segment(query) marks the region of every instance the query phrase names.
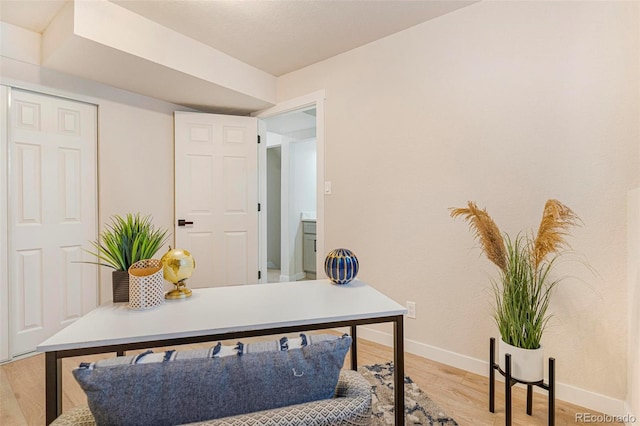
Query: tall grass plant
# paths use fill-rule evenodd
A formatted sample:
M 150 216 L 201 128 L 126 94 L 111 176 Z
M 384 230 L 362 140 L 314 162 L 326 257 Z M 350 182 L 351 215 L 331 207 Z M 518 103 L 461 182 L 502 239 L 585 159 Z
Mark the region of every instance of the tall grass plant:
M 543 333 L 551 316 L 548 311 L 554 288 L 559 284 L 560 279 L 552 277 L 552 272 L 559 258 L 569 247 L 565 239 L 569 228 L 580 224 L 580 219 L 573 211 L 557 200 L 552 199 L 546 202 L 538 232 L 535 236 L 531 233 L 520 233 L 512 240 L 508 234 L 501 234 L 498 227 L 485 210 L 478 208 L 474 202 L 469 201 L 467 208 L 451 208 L 451 216 L 455 218 L 461 216 L 466 220 L 488 259 L 498 266 L 500 273 L 499 280 L 492 280 L 495 306 L 494 318 L 502 339 L 506 343 L 524 349 L 536 349 L 540 347 Z

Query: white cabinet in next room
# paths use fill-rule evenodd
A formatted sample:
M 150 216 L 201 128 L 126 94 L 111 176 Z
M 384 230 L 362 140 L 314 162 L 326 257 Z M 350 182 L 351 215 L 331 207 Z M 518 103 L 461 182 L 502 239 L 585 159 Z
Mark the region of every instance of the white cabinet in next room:
M 307 276 L 311 274 L 315 276 L 316 272 L 316 222 L 309 220 L 302 220 L 303 230 L 303 268 Z

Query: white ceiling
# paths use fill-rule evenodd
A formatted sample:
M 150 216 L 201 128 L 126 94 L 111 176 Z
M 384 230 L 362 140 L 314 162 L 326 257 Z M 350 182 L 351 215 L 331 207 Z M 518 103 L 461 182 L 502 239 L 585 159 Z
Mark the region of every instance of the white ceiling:
M 289 0 L 283 1 L 245 0 L 108 0 L 112 3 L 226 54 L 273 76 L 280 76 L 347 51 L 474 3 L 479 0 L 396 0 L 392 1 L 372 0 Z M 41 34 L 70 0 L 0 0 L 0 20 Z M 117 81 L 108 79 L 91 70 L 91 64 L 77 65 L 78 71 L 63 67 L 59 70 L 117 86 Z M 140 93 L 179 103 L 175 98 L 141 90 Z M 66 63 L 80 61 L 86 50 L 65 58 Z M 244 100 L 240 99 L 236 109 L 245 111 L 256 110 L 254 105 L 241 106 Z M 115 61 L 112 56 L 103 59 L 92 57 L 93 64 Z M 150 70 L 132 69 L 129 74 L 139 74 Z M 124 64 L 137 62 L 126 58 L 117 60 Z M 200 102 L 193 101 L 189 106 L 202 106 Z M 98 0 L 74 0 L 78 3 Z M 93 49 L 94 56 L 101 53 Z
M 256 0 L 250 1 L 208 0 L 109 0 L 121 6 L 160 24 L 215 48 L 257 68 L 277 76 L 296 70 L 458 9 L 474 2 L 453 0 L 441 1 L 359 1 L 278 1 Z M 42 33 L 67 0 L 1 0 L 0 20 L 37 32 Z
M 471 2 L 456 1 L 246 1 L 110 0 L 136 13 L 224 52 L 240 60 L 276 76 L 288 73 L 413 26 L 465 6 Z

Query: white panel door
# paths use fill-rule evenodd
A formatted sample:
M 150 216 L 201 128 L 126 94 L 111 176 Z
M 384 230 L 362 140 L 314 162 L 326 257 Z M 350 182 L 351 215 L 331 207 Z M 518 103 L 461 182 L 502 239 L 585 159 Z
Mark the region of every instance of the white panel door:
M 32 351 L 38 344 L 97 305 L 97 267 L 76 262 L 82 261 L 82 247 L 96 238 L 96 130 L 97 110 L 95 106 L 54 97 L 12 89 L 11 94 L 9 141 L 9 255 L 11 314 L 11 331 L 10 348 L 13 356 Z
M 175 112 L 175 229 L 176 247 L 191 251 L 196 263 L 196 269 L 187 284 L 191 288 L 248 284 L 258 282 L 258 227 L 257 118 L 197 113 Z M 186 224 L 181 226 L 179 220 L 184 220 Z

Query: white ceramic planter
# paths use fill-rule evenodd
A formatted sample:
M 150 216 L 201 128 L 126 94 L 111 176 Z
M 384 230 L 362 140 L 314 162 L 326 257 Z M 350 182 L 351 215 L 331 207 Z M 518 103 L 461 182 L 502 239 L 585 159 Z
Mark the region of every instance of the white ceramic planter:
M 499 349 L 498 353 L 499 365 L 502 371 L 506 371 L 505 356 L 507 353 L 511 355 L 511 376 L 519 380 L 527 382 L 535 382 L 543 380 L 544 376 L 544 363 L 543 350 L 542 346 L 537 349 L 524 349 L 516 347 L 506 343 L 501 339 L 499 343 Z

